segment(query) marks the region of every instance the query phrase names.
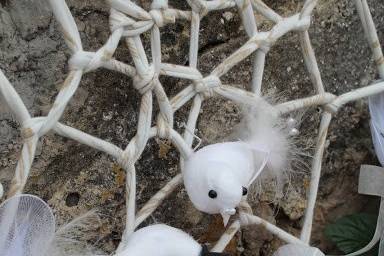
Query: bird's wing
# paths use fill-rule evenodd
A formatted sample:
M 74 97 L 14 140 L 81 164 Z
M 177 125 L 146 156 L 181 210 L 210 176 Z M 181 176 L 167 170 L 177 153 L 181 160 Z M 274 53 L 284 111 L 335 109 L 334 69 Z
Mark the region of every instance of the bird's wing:
M 36 196 L 28 195 L 17 195 L 5 201 L 0 207 L 0 254 L 4 256 L 41 256 L 46 252 L 54 236 L 55 226 L 55 220 L 51 208 L 42 200 Z

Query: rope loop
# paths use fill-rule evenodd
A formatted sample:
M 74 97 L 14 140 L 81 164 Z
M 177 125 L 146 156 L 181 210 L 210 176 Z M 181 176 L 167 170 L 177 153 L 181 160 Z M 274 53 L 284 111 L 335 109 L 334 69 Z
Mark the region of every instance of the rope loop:
M 171 12 L 168 10 L 162 10 L 154 9 L 148 12 L 150 14 L 155 25 L 160 28 L 167 24 L 174 23 L 175 23 L 176 19 L 175 15 Z
M 158 79 L 158 74 L 156 73 L 153 65 L 150 65 L 146 71 L 146 73 L 140 73 L 142 74 L 137 73 L 133 78 L 133 84 L 136 89 L 142 94 L 146 93 L 147 91 L 152 90 L 157 83 L 156 82 Z
M 169 139 L 170 137 L 171 131 L 171 127 L 166 120 L 166 119 L 163 114 L 164 113 L 160 113 L 157 117 L 157 134 L 159 138 L 165 139 Z
M 211 75 L 204 78 L 203 79 L 197 80 L 194 83 L 194 87 L 196 92 L 199 93 L 206 98 L 212 97 L 214 94 L 214 88 L 219 87 L 222 85 L 221 81 L 218 77 L 214 75 Z
M 45 134 L 40 134 L 40 130 L 44 123 L 47 119 L 46 117 L 34 117 L 36 118 L 31 118 L 23 122 L 21 129 L 21 137 L 25 140 L 31 138 L 36 135 L 40 137 L 44 135 Z
M 69 69 L 72 70 L 82 70 L 86 73 L 97 69 L 102 66 L 102 63 L 107 61 L 111 59 L 113 54 L 113 52 L 106 51 L 108 50 L 105 47 L 101 48 L 96 52 L 80 51 L 78 51 L 74 54 L 72 56 L 69 61 Z
M 333 102 L 332 102 L 328 104 L 327 104 L 323 107 L 325 111 L 326 111 L 332 114 L 336 114 L 338 111 L 340 107 L 339 105 Z
M 32 129 L 34 128 L 28 127 L 22 127 L 21 130 L 21 136 L 24 140 L 28 139 L 32 137 L 36 134 L 34 130 Z
M 202 17 L 208 14 L 209 11 L 207 5 L 206 1 L 202 0 L 187 0 L 188 3 L 191 7 L 194 12 L 199 13 L 200 16 Z

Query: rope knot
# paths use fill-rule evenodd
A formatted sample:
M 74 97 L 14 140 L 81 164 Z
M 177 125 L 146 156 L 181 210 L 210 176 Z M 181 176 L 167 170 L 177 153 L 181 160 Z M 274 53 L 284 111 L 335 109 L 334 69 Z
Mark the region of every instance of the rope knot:
M 148 69 L 147 68 L 146 73 L 142 74 L 137 73 L 133 78 L 133 83 L 135 88 L 142 94 L 146 93 L 148 91 L 153 89 L 156 84 L 156 80 L 158 79 L 158 74 L 155 73 L 154 66 L 152 65 L 150 65 Z
M 193 11 L 199 13 L 200 16 L 202 17 L 206 15 L 209 11 L 207 6 L 206 1 L 202 0 L 187 0 L 187 1 L 191 7 Z
M 265 32 L 260 32 L 253 38 L 255 38 L 255 42 L 259 45 L 259 50 L 263 51 L 266 55 L 268 53 L 271 47 L 271 45 L 275 42 L 271 42 L 270 38 L 268 37 L 269 35 L 269 33 Z
M 195 89 L 196 92 L 202 94 L 203 96 L 208 98 L 213 96 L 214 94 L 214 88 L 219 87 L 222 85 L 221 81 L 217 76 L 211 75 L 202 79 L 195 81 L 194 85 Z
M 161 112 L 157 117 L 157 133 L 159 138 L 166 139 L 170 138 L 171 127 L 170 126 L 166 120 L 166 119 Z
M 172 13 L 167 10 L 162 10 L 154 9 L 149 12 L 149 13 L 151 16 L 153 21 L 156 25 L 156 26 L 160 28 L 167 24 L 171 23 L 175 23 L 176 18 L 175 17 Z
M 332 102 L 328 104 L 327 103 L 324 107 L 324 110 L 332 114 L 336 114 L 338 111 L 340 107 L 340 105 L 336 104 L 338 103 Z
M 30 138 L 34 136 L 35 134 L 34 130 L 30 127 L 23 127 L 21 130 L 21 137 L 25 140 Z
M 22 124 L 21 131 L 21 137 L 25 140 L 30 138 L 36 135 L 40 137 L 41 136 L 40 131 L 41 128 L 46 120 L 46 117 L 36 117 L 27 120 Z
M 69 61 L 69 66 L 70 70 L 82 70 L 85 72 L 89 72 L 98 68 L 102 65 L 102 63 L 111 59 L 113 54 L 113 52 L 109 52 L 105 47 L 102 47 L 96 52 L 78 51 L 72 55 L 72 56 Z

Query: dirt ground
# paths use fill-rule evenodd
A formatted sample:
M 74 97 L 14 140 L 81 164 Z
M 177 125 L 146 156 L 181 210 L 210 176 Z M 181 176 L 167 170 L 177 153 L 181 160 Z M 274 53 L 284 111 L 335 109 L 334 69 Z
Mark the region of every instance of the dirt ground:
M 111 157 L 76 142 L 50 133 L 41 140 L 25 192 L 39 195 L 53 207 L 59 225 L 91 209 L 101 209 L 103 225 L 86 239 L 98 241 L 98 246 L 108 252 L 113 252 L 120 239 L 124 221 L 124 173 Z M 46 115 L 68 70 L 67 62 L 69 53 L 49 7 L 44 0 L 0 0 L 0 67 L 19 93 L 33 116 Z M 312 239 L 312 244 L 327 252 L 334 252 L 334 247 L 324 239 L 323 230 L 327 223 L 346 214 L 375 209 L 376 199 L 358 195 L 357 186 L 360 164 L 378 164 L 373 150 L 368 123 L 369 116 L 365 99 L 344 106 L 332 121 L 327 141 Z M 337 95 L 368 84 L 376 79 L 373 63 L 353 1 L 345 0 L 321 0 L 314 14 L 310 33 L 326 90 Z M 61 121 L 69 125 L 122 147 L 126 146 L 136 131 L 140 96 L 133 88 L 130 79 L 114 72 L 101 69 L 85 75 L 75 96 L 71 101 Z M 276 43 L 267 55 L 263 93 L 270 95 L 278 95 L 280 100 L 288 100 L 310 95 L 314 92 L 304 65 L 297 34 L 291 32 Z M 221 61 L 248 40 L 236 9 L 213 12 L 202 20 L 199 56 L 199 69 L 206 75 Z M 299 233 L 306 202 L 305 195 L 309 177 L 308 168 L 301 166 L 280 202 L 272 201 L 270 192 L 263 193 L 251 203 L 256 213 L 295 234 Z M 187 231 L 202 242 L 214 242 L 220 230 L 217 218 L 199 213 L 188 200 L 185 190 L 181 188 L 168 198 L 146 223 L 163 222 Z M 165 141 L 151 140 L 137 164 L 137 189 L 138 207 L 142 206 L 150 197 L 179 172 L 177 151 L 171 147 L 167 155 L 159 154 L 160 147 L 164 147 Z M 93 52 L 101 47 L 110 34 L 108 22 L 109 8 L 104 0 L 67 0 L 80 32 L 84 48 Z M 240 108 L 232 102 L 217 98 L 205 102 L 199 119 L 197 135 L 207 144 L 225 140 L 242 117 Z M 19 125 L 10 114 L 4 102 L 0 100 L 0 180 L 7 188 L 12 177 L 21 148 Z M 269 255 L 282 243 L 257 226 L 241 231 L 229 249 L 236 255 L 250 256 Z M 189 23 L 180 22 L 161 29 L 163 61 L 184 65 L 188 63 Z M 301 150 L 309 156 L 303 158 L 304 163 L 310 163 L 316 138 L 321 110 L 313 108 L 302 113 L 299 145 L 307 146 Z M 247 87 L 251 78 L 251 57 L 225 75 L 223 82 Z M 267 4 L 284 16 L 295 13 L 303 5 L 301 0 L 267 0 Z M 384 1 L 370 1 L 380 40 L 384 43 Z M 164 77 L 160 79 L 168 95 L 174 95 L 187 84 L 182 80 Z M 122 43 L 116 53 L 116 58 L 127 63 L 133 62 L 127 49 Z M 177 113 L 175 126 L 179 128 L 186 119 L 190 105 L 188 104 Z M 187 10 L 186 1 L 172 0 L 169 5 Z M 138 4 L 148 9 L 150 0 L 137 0 Z M 268 29 L 269 24 L 257 16 L 263 30 Z M 146 50 L 150 50 L 148 33 L 143 38 Z

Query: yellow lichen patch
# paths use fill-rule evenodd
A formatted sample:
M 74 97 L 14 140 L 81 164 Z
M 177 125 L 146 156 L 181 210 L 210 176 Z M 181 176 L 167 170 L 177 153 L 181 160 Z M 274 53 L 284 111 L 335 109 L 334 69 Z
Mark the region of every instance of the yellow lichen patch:
M 100 226 L 99 230 L 101 238 L 102 237 L 109 235 L 113 232 L 112 231 L 108 224 L 109 223 L 104 223 Z
M 105 191 L 102 191 L 101 196 L 101 200 L 103 203 L 107 201 L 108 200 L 113 199 L 114 196 L 112 192 L 107 190 L 103 190 Z
M 303 181 L 303 185 L 305 189 L 309 189 L 310 185 L 310 180 L 307 178 L 306 177 Z
M 158 143 L 159 147 L 159 155 L 158 153 L 159 158 L 163 159 L 167 159 L 167 155 L 170 150 L 172 147 L 171 141 L 169 140 L 165 140 L 157 139 L 156 142 Z
M 120 187 L 124 185 L 125 183 L 125 179 L 126 175 L 125 172 L 119 165 L 115 164 L 114 164 L 112 168 L 112 169 L 115 174 L 115 182 L 117 185 L 117 187 Z

